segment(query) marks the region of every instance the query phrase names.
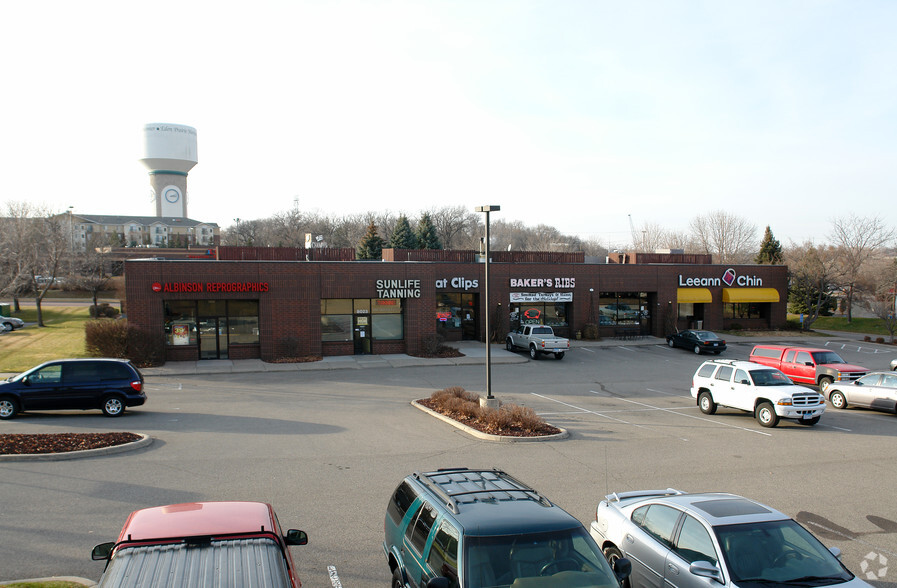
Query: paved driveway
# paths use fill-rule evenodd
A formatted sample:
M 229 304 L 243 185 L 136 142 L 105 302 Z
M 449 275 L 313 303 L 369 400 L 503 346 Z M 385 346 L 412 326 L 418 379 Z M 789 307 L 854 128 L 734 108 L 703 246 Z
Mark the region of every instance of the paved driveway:
M 588 524 L 601 497 L 611 491 L 655 488 L 733 491 L 767 503 L 800 520 L 827 544 L 840 547 L 850 570 L 884 575 L 872 584 L 895 588 L 896 569 L 884 572 L 878 556 L 897 559 L 897 508 L 889 495 L 897 480 L 894 464 L 897 417 L 868 411 L 830 409 L 818 426 L 810 428 L 785 422 L 775 429 L 762 429 L 748 414 L 724 410 L 710 417 L 700 413 L 687 393 L 691 375 L 703 358 L 659 344 L 619 345 L 573 349 L 563 361 L 543 360 L 493 366 L 493 391 L 501 400 L 529 405 L 553 423 L 570 429 L 570 439 L 547 443 L 498 444 L 476 439 L 410 406 L 409 402 L 452 384 L 482 392 L 485 376 L 483 365 L 443 365 L 401 368 L 379 367 L 335 370 L 148 377 L 149 403 L 113 421 L 94 413 L 33 413 L 3 424 L 3 432 L 128 431 L 148 433 L 157 440 L 149 448 L 109 457 L 57 462 L 0 463 L 0 579 L 66 574 L 99 579 L 103 564 L 89 560 L 92 545 L 114 539 L 129 511 L 141 507 L 196 500 L 246 499 L 272 502 L 284 526 L 308 531 L 310 545 L 292 548 L 305 587 L 383 587 L 390 582 L 381 546 L 386 499 L 400 479 L 411 471 L 451 466 L 500 467 L 525 480 Z M 838 350 L 848 359 L 877 369 L 895 355 L 888 347 L 875 355 L 857 347 Z M 726 355 L 744 359 L 751 345 L 737 342 Z

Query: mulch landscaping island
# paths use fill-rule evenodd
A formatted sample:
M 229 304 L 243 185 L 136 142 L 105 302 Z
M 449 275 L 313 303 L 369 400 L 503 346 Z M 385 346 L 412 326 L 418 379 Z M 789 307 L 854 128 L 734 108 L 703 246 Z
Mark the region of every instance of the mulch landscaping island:
M 128 432 L 112 432 L 110 433 L 82 433 L 38 434 L 0 434 L 0 455 L 7 454 L 37 454 L 60 453 L 93 449 L 126 444 L 140 440 L 142 436 Z

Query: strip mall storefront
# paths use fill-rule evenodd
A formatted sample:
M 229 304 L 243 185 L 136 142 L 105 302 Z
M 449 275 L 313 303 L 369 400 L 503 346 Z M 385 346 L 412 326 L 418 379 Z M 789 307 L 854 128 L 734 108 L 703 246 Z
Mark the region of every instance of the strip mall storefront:
M 428 262 L 137 260 L 125 262 L 127 313 L 130 324 L 164 337 L 167 360 L 260 358 L 265 361 L 288 361 L 309 356 L 400 353 L 420 354 L 427 339 L 438 335 L 448 340 L 485 340 L 485 264 L 479 263 Z M 781 327 L 785 323 L 787 267 L 781 266 L 738 266 L 661 264 L 501 263 L 489 263 L 489 308 L 494 332 L 501 334 L 521 324 L 550 324 L 560 335 L 575 338 L 588 323 L 598 325 L 600 337 L 638 334 L 660 337 L 681 328 L 727 329 L 731 328 L 764 329 Z

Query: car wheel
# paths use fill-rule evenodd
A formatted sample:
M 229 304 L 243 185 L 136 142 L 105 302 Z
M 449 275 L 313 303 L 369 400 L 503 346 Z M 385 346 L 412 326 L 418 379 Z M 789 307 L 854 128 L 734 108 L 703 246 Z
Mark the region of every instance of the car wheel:
M 529 354 L 531 359 L 536 360 L 539 358 L 539 353 L 535 346 L 531 345 L 529 349 Z
M 779 418 L 774 409 L 773 405 L 768 402 L 763 402 L 757 407 L 755 417 L 760 425 L 766 428 L 770 428 L 775 427 L 778 423 Z
M 800 424 L 808 426 L 813 426 L 817 424 L 819 422 L 820 418 L 821 417 L 817 416 L 810 419 L 800 419 L 799 422 Z
M 847 408 L 848 404 L 845 397 L 842 392 L 838 391 L 833 391 L 830 396 L 830 400 L 833 406 L 838 409 L 843 409 Z
M 711 415 L 715 413 L 717 408 L 717 404 L 713 400 L 712 395 L 708 392 L 704 391 L 699 394 L 698 399 L 698 404 L 700 409 L 702 413 L 706 414 Z
M 103 400 L 102 410 L 105 416 L 112 417 L 116 417 L 120 416 L 124 413 L 125 407 L 120 397 L 114 395 L 110 395 Z
M 820 391 L 825 390 L 825 388 L 833 383 L 833 378 L 826 376 L 820 378 L 818 384 Z
M 701 352 L 701 348 L 699 345 L 695 345 L 693 349 L 694 353 L 699 355 Z
M 514 346 L 511 339 L 507 339 L 506 343 L 506 347 L 507 351 L 512 352 L 514 351 Z
M 671 339 L 667 339 L 667 343 L 670 348 L 674 348 L 675 346 L 674 341 L 670 338 Z
M 402 579 L 401 573 L 398 567 L 393 571 L 391 586 L 393 588 L 405 588 L 405 585 Z
M 13 326 L 9 323 L 3 323 L 2 326 L 2 331 L 4 332 L 8 332 L 13 330 Z
M 5 420 L 14 418 L 19 411 L 17 402 L 13 398 L 5 397 L 0 399 L 0 418 Z
M 564 358 L 565 354 L 565 352 L 558 352 L 554 354 L 554 356 L 556 360 L 560 360 Z
M 611 544 L 603 549 L 603 554 L 613 570 L 614 564 L 624 557 L 617 547 Z M 621 584 L 621 588 L 629 588 L 630 586 L 629 580 L 627 577 Z

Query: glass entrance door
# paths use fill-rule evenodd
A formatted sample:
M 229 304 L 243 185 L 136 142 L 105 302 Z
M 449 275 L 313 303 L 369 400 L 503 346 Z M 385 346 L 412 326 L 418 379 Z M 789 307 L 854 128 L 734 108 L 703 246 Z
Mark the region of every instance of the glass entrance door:
M 221 317 L 200 317 L 198 321 L 199 349 L 200 359 L 228 359 L 227 317 L 223 316 Z
M 361 354 L 372 354 L 370 315 L 355 315 L 353 328 L 354 334 L 354 352 L 356 355 Z

